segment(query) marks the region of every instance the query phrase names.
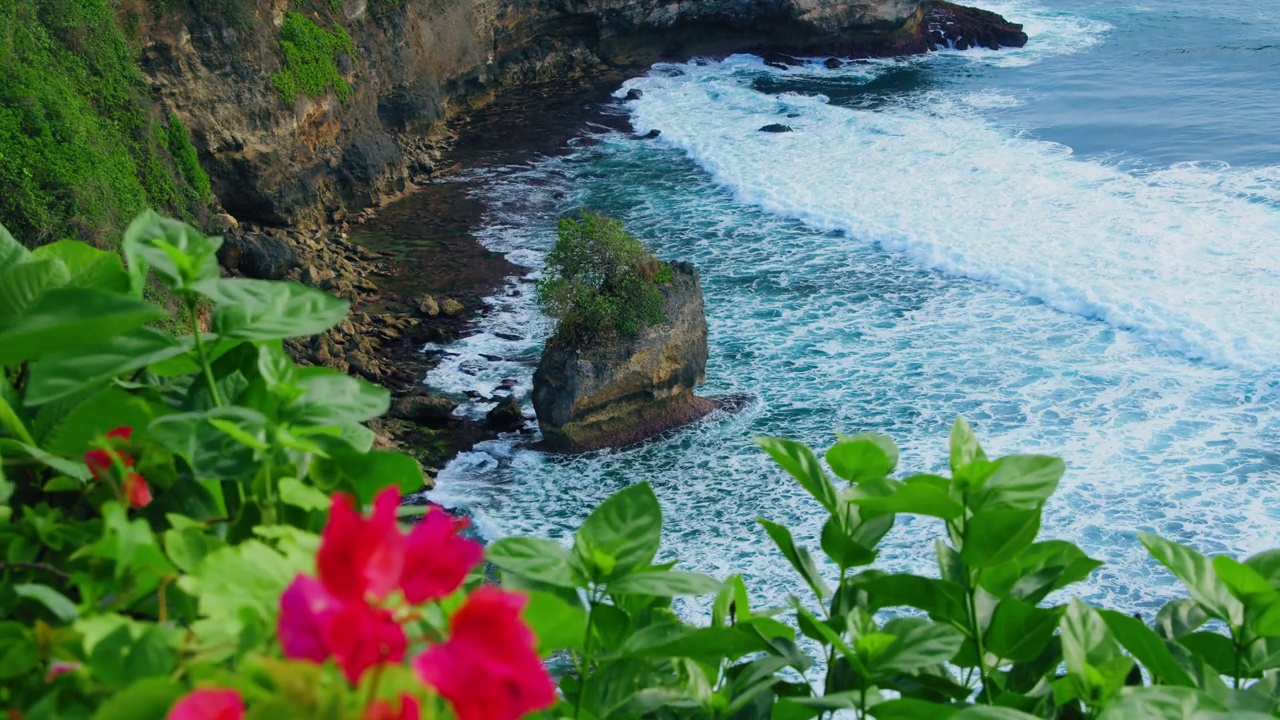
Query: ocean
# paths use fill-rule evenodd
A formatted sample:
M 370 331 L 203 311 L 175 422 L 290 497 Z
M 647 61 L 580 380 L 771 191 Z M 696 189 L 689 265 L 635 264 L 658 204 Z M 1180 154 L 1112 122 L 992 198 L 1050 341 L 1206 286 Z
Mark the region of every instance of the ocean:
M 692 261 L 701 271 L 711 336 L 706 395 L 748 394 L 750 404 L 636 447 L 565 458 L 543 454 L 518 435 L 484 443 L 445 466 L 430 499 L 465 511 L 486 538 L 522 533 L 566 540 L 593 506 L 628 483 L 650 480 L 664 506 L 666 556 L 718 577 L 741 571 L 758 602 L 779 604 L 802 587 L 754 520 L 759 516 L 788 524 L 816 552 L 821 509 L 751 442 L 758 435 L 791 436 L 824 450 L 839 432 L 884 432 L 900 443 L 902 473 L 944 470 L 948 429 L 956 415 L 971 421 L 989 454 L 1050 453 L 1066 458 L 1068 474 L 1047 508 L 1042 538 L 1068 538 L 1107 564 L 1077 590 L 1091 601 L 1150 615 L 1178 589 L 1137 540 L 1137 531 L 1152 531 L 1210 553 L 1243 556 L 1280 545 L 1280 93 L 1280 5 L 1271 0 L 1204 3 L 1187 0 L 996 0 L 983 5 L 1025 25 L 1031 41 L 1022 49 L 936 52 L 922 57 L 778 70 L 751 56 L 661 66 L 625 84 L 604 112 L 629 117 L 635 135 L 598 127 L 574 141 L 568 154 L 473 170 L 463 177 L 486 207 L 481 241 L 535 274 L 553 240 L 556 219 L 583 207 L 618 217 L 662 258 Z M 469 339 L 430 350 L 444 355 L 426 382 L 445 391 L 491 394 L 504 378 L 514 378 L 526 406 L 534 363 L 551 325 L 538 311 L 529 278 L 511 278 Z M 932 573 L 937 520 L 904 517 L 883 543 L 880 568 Z M 771 122 L 787 124 L 793 133 L 758 132 Z M 656 141 L 635 136 L 660 129 Z

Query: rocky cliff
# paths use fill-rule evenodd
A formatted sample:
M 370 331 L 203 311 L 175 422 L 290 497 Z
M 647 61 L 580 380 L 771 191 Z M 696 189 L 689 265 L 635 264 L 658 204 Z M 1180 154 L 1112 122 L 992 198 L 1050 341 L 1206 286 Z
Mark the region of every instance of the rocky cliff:
M 672 263 L 673 279 L 662 287 L 666 323 L 642 329 L 632 339 L 609 336 L 582 343 L 557 336 L 548 341 L 534 376 L 533 403 L 548 448 L 563 452 L 579 452 L 610 446 L 626 446 L 702 417 L 718 406 L 714 401 L 693 395 L 694 386 L 704 381 L 708 350 L 703 298 L 696 269 L 686 263 Z
M 226 0 L 169 0 L 170 9 L 155 13 L 139 0 L 126 0 L 128 20 L 140 50 L 140 63 L 162 108 L 185 120 L 223 206 L 236 218 L 269 225 L 319 226 L 405 190 L 414 175 L 431 171 L 433 146 L 423 133 L 453 112 L 483 104 L 507 88 L 576 75 L 592 75 L 623 67 L 636 73 L 655 61 L 745 51 L 862 56 L 921 52 L 945 41 L 941 23 L 930 15 L 945 4 L 916 0 L 362 0 Z M 288 11 L 298 11 L 324 29 L 341 27 L 350 38 L 352 51 L 336 58 L 336 70 L 353 91 L 344 101 L 331 91 L 286 102 L 271 80 L 284 66 L 280 28 Z M 1020 27 L 1015 30 L 1000 37 L 1016 40 Z

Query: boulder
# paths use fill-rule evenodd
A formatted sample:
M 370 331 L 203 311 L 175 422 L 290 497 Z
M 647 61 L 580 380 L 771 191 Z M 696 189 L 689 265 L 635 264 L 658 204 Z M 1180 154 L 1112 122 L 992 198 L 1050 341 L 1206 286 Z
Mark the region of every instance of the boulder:
M 440 314 L 441 310 L 440 305 L 432 295 L 427 294 L 418 300 L 418 308 L 423 315 L 430 317 L 434 317 Z
M 249 278 L 273 280 L 282 279 L 298 265 L 298 257 L 292 245 L 279 237 L 255 233 L 233 232 L 224 235 L 223 243 L 217 253 L 219 262 L 226 269 Z
M 839 59 L 834 57 L 830 57 L 825 60 L 823 64 L 828 69 L 837 69 L 842 67 L 844 63 Z
M 694 386 L 704 381 L 708 350 L 703 298 L 696 269 L 685 263 L 672 263 L 673 279 L 661 287 L 667 322 L 640 330 L 634 337 L 605 336 L 579 343 L 557 335 L 549 340 L 534 376 L 533 403 L 547 447 L 553 451 L 576 452 L 633 444 L 670 429 L 693 422 L 717 407 L 717 402 L 694 395 Z
M 485 421 L 487 428 L 498 431 L 512 431 L 520 429 L 524 425 L 524 420 L 519 402 L 514 395 L 508 395 L 486 414 Z
M 643 97 L 643 93 L 640 89 L 632 88 L 627 93 L 624 99 L 627 101 L 632 101 L 637 100 Z
M 661 130 L 657 129 L 652 129 L 647 133 L 642 135 L 636 136 L 642 139 L 654 139 L 658 138 L 661 134 Z
M 398 398 L 393 402 L 389 414 L 395 418 L 409 421 L 428 426 L 438 427 L 447 424 L 458 404 L 447 398 L 431 395 L 413 395 Z
M 441 311 L 447 316 L 454 317 L 465 313 L 465 306 L 457 300 L 451 298 L 447 298 L 439 303 Z
M 758 129 L 760 132 L 773 133 L 786 133 L 793 132 L 793 129 L 789 125 L 775 123 L 764 126 Z

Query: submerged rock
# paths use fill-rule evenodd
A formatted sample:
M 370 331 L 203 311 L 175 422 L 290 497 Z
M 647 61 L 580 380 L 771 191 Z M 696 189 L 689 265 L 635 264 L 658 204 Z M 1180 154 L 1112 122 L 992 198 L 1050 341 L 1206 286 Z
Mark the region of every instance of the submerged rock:
M 661 131 L 657 129 L 651 129 L 648 133 L 638 136 L 641 139 L 656 139 L 661 135 Z
M 825 60 L 823 64 L 828 69 L 837 69 L 843 66 L 845 64 L 839 59 L 834 57 L 830 57 Z
M 488 428 L 499 431 L 510 431 L 519 429 L 524 425 L 524 420 L 519 402 L 514 395 L 509 395 L 498 402 L 500 403 L 486 414 L 485 421 Z
M 612 336 L 577 344 L 557 336 L 549 340 L 534 377 L 533 403 L 547 446 L 555 451 L 576 452 L 633 444 L 670 429 L 693 422 L 719 406 L 715 401 L 694 395 L 693 388 L 704 380 L 708 351 L 704 304 L 697 271 L 688 263 L 673 263 L 673 280 L 662 286 L 667 322 L 640 330 L 634 338 Z
M 628 101 L 632 101 L 640 99 L 643 97 L 643 93 L 641 89 L 631 88 L 627 93 L 624 99 Z
M 784 133 L 793 132 L 793 129 L 789 125 L 775 123 L 764 126 L 758 129 L 760 132 L 773 133 Z
M 394 401 L 389 414 L 395 418 L 413 422 L 424 425 L 438 427 L 448 422 L 454 410 L 458 406 L 456 402 L 444 397 L 429 395 L 414 395 L 398 398 Z

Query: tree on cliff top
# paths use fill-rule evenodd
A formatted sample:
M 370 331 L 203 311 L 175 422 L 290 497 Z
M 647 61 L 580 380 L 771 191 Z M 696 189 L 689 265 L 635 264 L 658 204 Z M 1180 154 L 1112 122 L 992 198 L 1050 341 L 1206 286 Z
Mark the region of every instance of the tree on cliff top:
M 556 335 L 582 340 L 614 333 L 623 337 L 634 336 L 641 328 L 665 322 L 664 300 L 658 286 L 671 279 L 671 268 L 648 252 L 639 240 L 627 232 L 618 220 L 583 211 L 578 218 L 566 218 L 559 221 L 557 242 L 545 261 L 545 278 L 537 282 L 540 305 L 548 315 L 559 320 Z

